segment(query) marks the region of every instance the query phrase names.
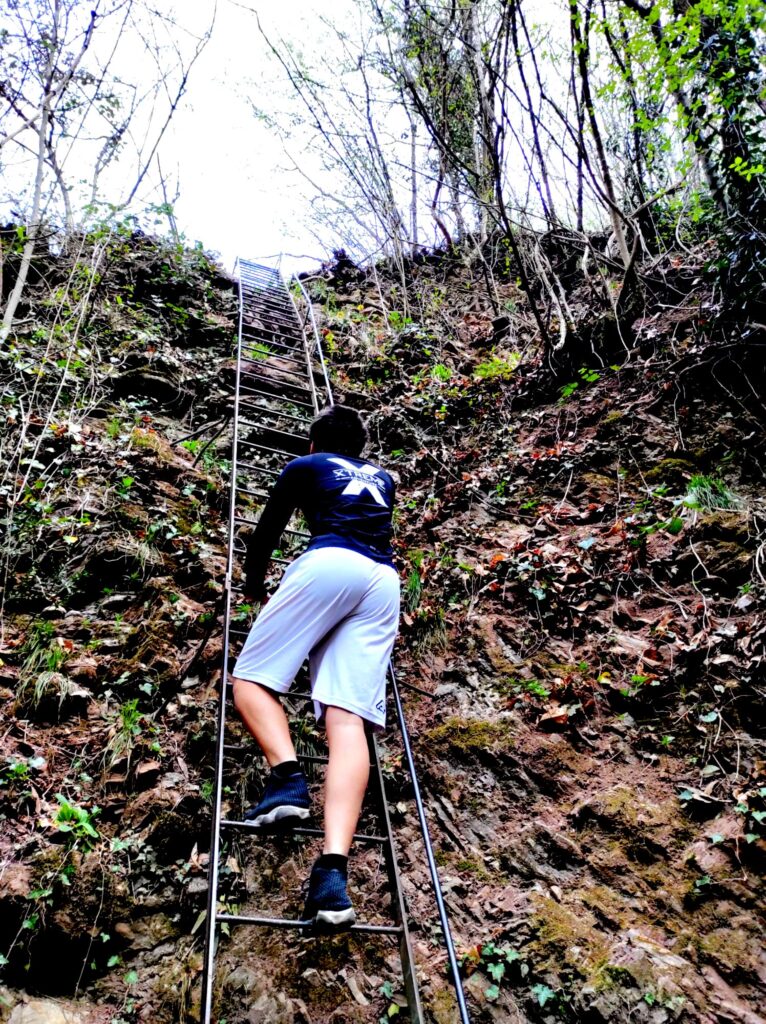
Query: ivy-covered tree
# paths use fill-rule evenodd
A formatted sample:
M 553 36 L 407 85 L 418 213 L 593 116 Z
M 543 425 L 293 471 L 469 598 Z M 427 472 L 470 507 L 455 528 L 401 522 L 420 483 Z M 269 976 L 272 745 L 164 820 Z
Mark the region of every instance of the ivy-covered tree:
M 766 200 L 766 76 L 763 69 L 766 8 L 757 0 L 665 0 L 646 6 L 635 0 L 619 0 L 633 16 L 625 39 L 628 51 L 642 64 L 656 100 L 668 94 L 676 100 L 680 122 L 702 165 L 714 201 L 723 216 L 740 216 L 762 227 Z
M 662 0 L 648 5 L 636 0 L 618 0 L 628 15 L 625 47 L 642 70 L 656 104 L 671 96 L 675 102 L 677 119 L 703 171 L 707 188 L 690 194 L 701 217 L 708 199 L 714 206 L 726 247 L 719 264 L 724 283 L 753 295 L 760 293 L 766 280 L 766 75 L 764 71 L 766 7 L 758 0 Z

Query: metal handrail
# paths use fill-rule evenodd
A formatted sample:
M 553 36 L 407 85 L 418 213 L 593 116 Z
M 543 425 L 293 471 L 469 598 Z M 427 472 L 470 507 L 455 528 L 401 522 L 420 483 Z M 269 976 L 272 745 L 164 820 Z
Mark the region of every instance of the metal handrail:
M 459 967 L 442 888 L 439 877 L 424 806 L 415 768 L 411 745 L 393 662 L 389 662 L 389 669 L 398 722 L 408 768 L 413 787 L 413 792 L 439 916 L 441 924 L 461 1020 L 462 1024 L 471 1024 L 459 971 Z
M 307 292 L 299 277 L 296 275 L 292 280 L 297 284 L 301 292 L 307 307 L 308 315 L 307 319 L 310 319 L 315 342 L 315 346 L 324 378 L 327 395 L 328 404 L 333 405 L 334 400 L 323 352 L 319 333 L 313 309 L 313 305 Z M 298 309 L 291 291 L 288 290 L 297 313 L 300 316 Z

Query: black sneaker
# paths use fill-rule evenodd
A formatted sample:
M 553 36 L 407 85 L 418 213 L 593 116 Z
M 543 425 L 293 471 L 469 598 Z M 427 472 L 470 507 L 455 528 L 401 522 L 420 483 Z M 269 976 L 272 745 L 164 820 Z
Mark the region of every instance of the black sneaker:
M 310 797 L 304 773 L 299 772 L 286 778 L 279 778 L 272 772 L 268 779 L 260 802 L 245 812 L 244 819 L 263 829 L 280 829 L 292 827 L 310 816 Z
M 326 868 L 314 863 L 309 880 L 308 893 L 303 913 L 302 920 L 310 923 L 315 929 L 323 931 L 340 931 L 350 928 L 357 918 L 347 893 L 347 874 L 337 868 Z

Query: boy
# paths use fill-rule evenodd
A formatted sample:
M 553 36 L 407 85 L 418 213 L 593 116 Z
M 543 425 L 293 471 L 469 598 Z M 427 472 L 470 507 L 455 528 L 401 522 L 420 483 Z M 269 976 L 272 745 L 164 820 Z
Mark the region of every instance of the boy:
M 295 508 L 301 508 L 312 536 L 307 549 L 288 568 L 275 594 L 259 614 L 233 669 L 234 701 L 245 725 L 262 748 L 271 770 L 261 801 L 244 816 L 262 829 L 295 825 L 309 816 L 309 792 L 290 737 L 287 719 L 276 694 L 286 692 L 307 655 L 310 659 L 311 691 L 317 718 L 325 724 L 329 749 L 324 795 L 324 849 L 312 869 L 303 919 L 325 929 L 350 928 L 356 917 L 346 890 L 348 858 L 370 772 L 366 724 L 381 730 L 385 723 L 385 686 L 387 667 L 399 624 L 399 579 L 392 562 L 391 534 L 395 487 L 392 478 L 382 469 L 359 458 L 368 437 L 357 411 L 337 404 L 323 410 L 309 426 L 310 455 L 291 461 L 280 475 L 254 532 L 245 560 L 246 593 L 254 599 L 262 599 L 265 574 L 271 554 Z

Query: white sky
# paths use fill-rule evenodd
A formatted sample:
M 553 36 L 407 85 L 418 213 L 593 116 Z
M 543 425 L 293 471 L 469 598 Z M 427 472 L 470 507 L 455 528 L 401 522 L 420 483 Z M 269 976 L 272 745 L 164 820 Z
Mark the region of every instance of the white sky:
M 308 65 L 319 64 L 330 78 L 340 63 L 339 42 L 321 23 L 324 16 L 353 33 L 361 5 L 353 0 L 218 0 L 213 35 L 192 70 L 186 92 L 159 150 L 178 227 L 189 243 L 200 241 L 206 250 L 219 253 L 224 266 L 232 270 L 237 255 L 275 265 L 283 252 L 282 269 L 287 272 L 316 267 L 316 261 L 327 257 L 335 238 L 328 227 L 326 247 L 312 232 L 310 205 L 316 191 L 292 167 L 280 141 L 266 123 L 255 116 L 253 104 L 282 115 L 280 125 L 292 106 L 303 116 L 300 100 L 291 96 L 282 71 L 258 29 L 256 12 L 272 40 L 287 39 L 306 55 Z M 157 0 L 156 11 L 176 18 L 178 43 L 186 54 L 209 25 L 216 0 Z M 156 68 L 133 35 L 129 40 L 121 36 L 117 59 L 109 70 L 125 83 L 148 86 L 156 77 Z M 317 153 L 302 146 L 301 127 L 295 127 L 290 140 L 290 156 L 300 161 L 314 180 L 330 194 L 340 188 L 337 178 L 322 169 Z M 34 152 L 19 150 L 16 164 L 3 166 L 6 195 L 20 195 L 28 188 L 34 166 Z M 129 154 L 109 168 L 108 198 L 119 202 L 120 189 L 135 175 L 135 162 Z M 156 188 L 156 173 L 145 180 L 133 206 L 136 211 L 163 200 Z M 537 0 L 535 11 L 555 32 L 557 0 Z M 97 29 L 93 43 L 104 57 L 118 37 Z M 382 144 L 402 146 L 403 127 L 393 118 Z M 83 169 L 93 165 L 94 149 L 88 156 L 75 158 Z M 66 168 L 70 182 L 80 177 L 71 164 Z M 422 188 L 421 203 L 430 201 L 426 185 Z M 525 168 L 519 163 L 518 179 L 525 180 Z M 152 0 L 143 0 L 150 11 Z M 89 6 L 83 3 L 86 20 Z
M 275 264 L 281 252 L 299 254 L 299 258 L 285 256 L 281 266 L 287 271 L 312 268 L 329 254 L 308 230 L 309 187 L 290 167 L 281 142 L 254 113 L 252 104 L 288 109 L 291 102 L 282 72 L 259 31 L 254 11 L 273 39 L 287 38 L 313 55 L 330 51 L 321 16 L 342 17 L 353 8 L 353 0 L 216 0 L 140 0 L 135 9 L 162 54 L 171 95 L 178 80 L 171 44 L 175 41 L 187 59 L 210 24 L 215 6 L 217 13 L 211 39 L 192 68 L 187 90 L 158 149 L 162 168 L 173 203 L 177 225 L 189 243 L 200 241 L 206 250 L 219 253 L 224 266 L 231 269 L 238 255 Z M 146 153 L 167 111 L 167 96 L 150 97 L 159 70 L 132 27 L 118 36 L 121 16 L 110 15 L 97 24 L 91 45 L 82 66 L 95 72 L 111 59 L 109 76 L 122 82 L 122 98 L 148 96 L 130 125 L 120 159 L 110 165 L 102 176 L 99 199 L 122 203 L 135 180 L 140 146 Z M 33 124 L 18 140 L 1 150 L 0 217 L 14 220 L 29 215 L 36 162 L 36 128 Z M 65 140 L 56 152 L 71 192 L 76 222 L 90 196 L 89 182 L 108 127 L 92 118 L 73 144 Z M 163 200 L 154 163 L 129 209 L 138 214 Z M 72 21 L 72 53 L 79 48 L 91 5 L 79 0 Z M 0 2 L 0 27 L 17 34 L 33 7 L 22 7 L 19 19 Z M 35 86 L 31 80 L 21 92 L 26 113 L 35 109 Z M 312 174 L 323 179 L 315 155 L 302 157 Z M 292 156 L 301 157 L 300 139 L 292 139 Z M 11 115 L 3 125 L 10 132 L 20 123 Z M 171 20 L 169 37 L 161 19 Z M 53 192 L 53 204 L 61 202 L 59 192 Z M 168 223 L 159 221 L 157 230 L 165 230 Z M 108 13 L 109 0 L 98 6 Z M 332 187 L 325 173 L 323 184 Z
M 258 30 L 255 11 L 271 39 L 286 38 L 306 54 L 309 66 L 318 58 L 329 71 L 339 62 L 338 43 L 322 26 L 322 16 L 352 32 L 359 19 L 360 5 L 351 0 L 218 0 L 218 12 L 212 38 L 193 70 L 184 107 L 177 114 L 172 127 L 172 138 L 163 143 L 163 169 L 179 176 L 180 192 L 175 208 L 179 227 L 191 241 L 200 240 L 206 249 L 219 252 L 225 266 L 232 267 L 237 254 L 271 264 L 276 253 L 285 253 L 281 267 L 288 272 L 317 266 L 309 257 L 325 259 L 332 245 L 330 229 L 325 249 L 307 227 L 312 189 L 292 167 L 279 141 L 264 123 L 254 116 L 251 102 L 286 112 L 291 102 L 298 113 L 304 113 L 298 98 L 290 98 L 284 75 Z M 179 20 L 199 34 L 209 20 L 214 0 L 185 0 L 177 6 Z M 301 159 L 313 179 L 332 193 L 334 181 L 320 168 L 317 154 L 302 149 L 295 136 L 290 140 L 290 156 Z M 534 11 L 555 30 L 557 0 L 537 0 Z M 391 124 L 392 138 L 401 137 L 400 128 Z M 518 172 L 522 180 L 526 172 L 520 163 Z
M 300 177 L 290 170 L 280 142 L 254 115 L 250 104 L 284 89 L 283 81 L 258 30 L 254 15 L 233 0 L 220 0 L 213 36 L 193 71 L 184 108 L 177 113 L 171 137 L 163 146 L 165 173 L 173 168 L 180 181 L 180 194 L 175 207 L 179 228 L 193 241 L 200 240 L 206 248 L 220 253 L 224 265 L 231 268 L 237 255 L 272 263 L 271 257 L 282 252 L 324 258 L 326 254 L 305 227 L 306 209 L 305 187 Z M 334 0 L 249 0 L 249 4 L 260 16 L 265 29 L 317 47 L 320 43 L 318 15 L 337 15 L 344 3 Z M 210 0 L 186 0 L 182 16 L 197 19 L 202 26 L 211 9 Z M 316 267 L 316 262 L 285 256 L 282 269 Z

